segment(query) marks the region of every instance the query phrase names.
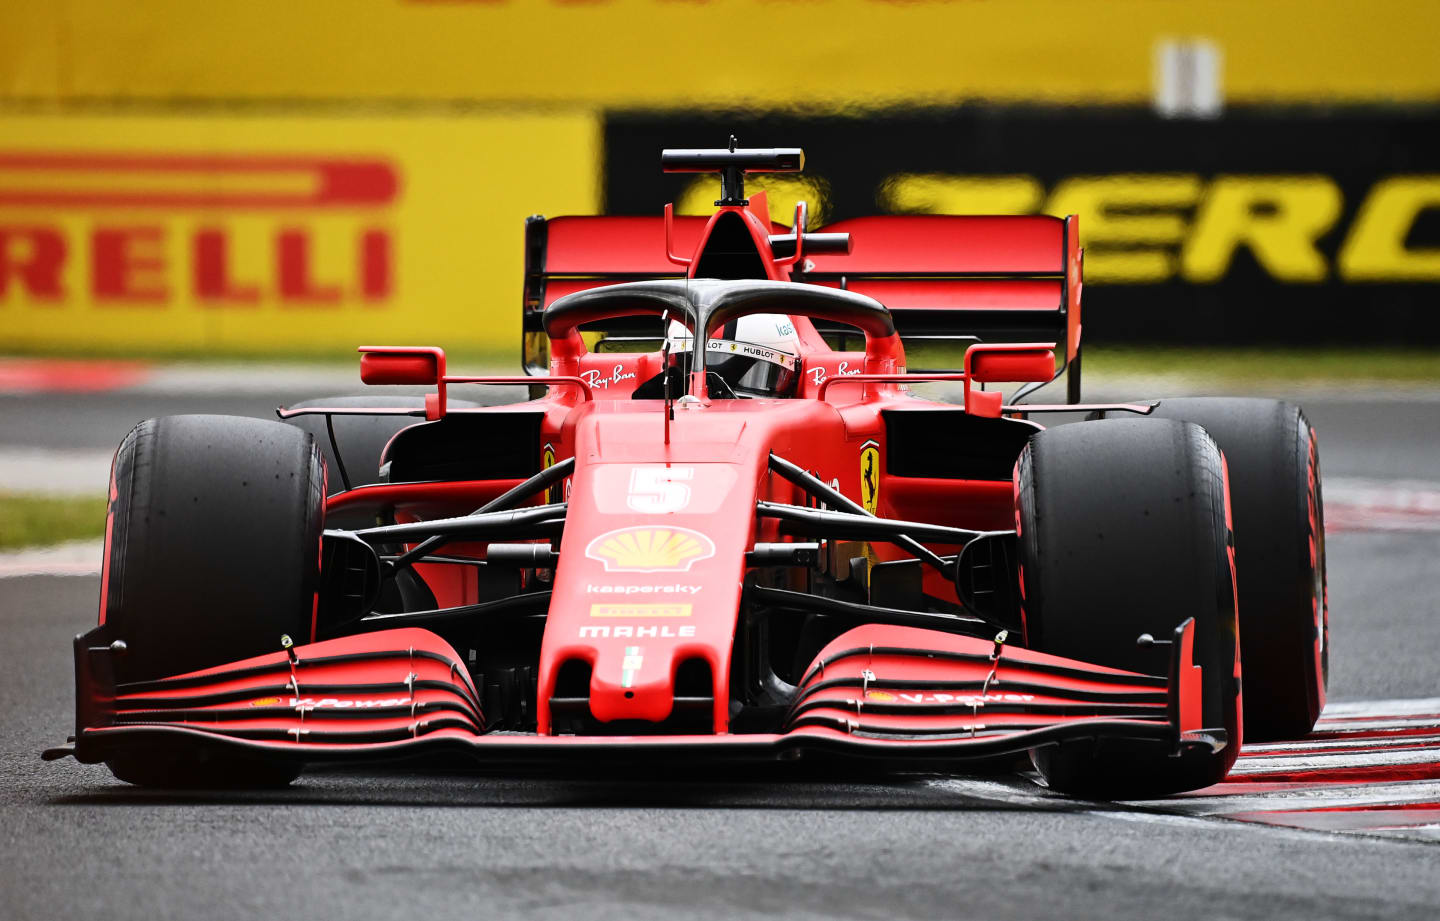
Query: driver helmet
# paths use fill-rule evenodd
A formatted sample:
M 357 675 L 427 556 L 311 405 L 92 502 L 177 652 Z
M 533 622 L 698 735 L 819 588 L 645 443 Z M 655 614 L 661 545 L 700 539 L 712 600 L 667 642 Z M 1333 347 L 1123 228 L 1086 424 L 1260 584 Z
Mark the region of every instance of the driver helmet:
M 712 397 L 767 398 L 787 396 L 793 393 L 799 376 L 799 340 L 790 316 L 783 314 L 752 314 L 726 324 L 707 343 L 705 362 Z M 693 349 L 693 337 L 683 323 L 671 321 L 668 336 L 673 363 L 682 360 L 681 355 Z M 728 395 L 717 391 L 715 376 L 731 391 Z

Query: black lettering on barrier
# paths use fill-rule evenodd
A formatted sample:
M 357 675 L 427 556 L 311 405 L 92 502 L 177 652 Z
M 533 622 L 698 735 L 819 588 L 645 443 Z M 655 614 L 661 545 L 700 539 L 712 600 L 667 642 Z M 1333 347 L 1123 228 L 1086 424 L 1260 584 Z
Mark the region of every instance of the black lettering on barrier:
M 696 145 L 735 129 L 766 143 L 803 145 L 807 153 L 808 196 L 823 192 L 825 201 L 811 203 L 831 220 L 885 212 L 985 213 L 1078 213 L 1086 252 L 1086 339 L 1091 342 L 1155 341 L 1245 344 L 1440 344 L 1440 134 L 1434 130 L 1440 107 L 1230 108 L 1220 120 L 1166 120 L 1141 107 L 988 106 L 891 112 L 860 117 L 777 115 L 672 116 L 658 113 L 612 113 L 607 117 L 605 195 L 610 214 L 657 214 L 667 201 L 684 201 L 693 176 L 660 174 L 653 152 L 662 147 Z M 772 214 L 787 214 L 784 189 L 772 191 Z

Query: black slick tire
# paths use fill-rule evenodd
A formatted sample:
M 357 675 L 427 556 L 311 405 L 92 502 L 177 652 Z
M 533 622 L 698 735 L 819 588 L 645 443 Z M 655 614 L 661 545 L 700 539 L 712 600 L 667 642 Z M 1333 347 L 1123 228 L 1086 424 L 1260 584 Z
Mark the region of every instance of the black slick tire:
M 1271 741 L 1301 738 L 1311 731 L 1326 701 L 1329 649 L 1323 502 L 1316 435 L 1300 407 L 1284 401 L 1253 398 L 1187 398 L 1162 400 L 1153 416 L 1201 424 L 1221 448 L 1227 460 L 1234 523 L 1238 600 L 1246 685 L 1244 721 L 1248 740 Z
M 1144 632 L 1163 640 L 1188 617 L 1195 620 L 1194 659 L 1203 669 L 1203 728 L 1224 728 L 1229 741 L 1219 752 L 1190 750 L 1175 758 L 1159 743 L 1112 739 L 1082 740 L 1039 749 L 1031 757 L 1051 788 L 1073 795 L 1106 798 L 1136 798 L 1201 788 L 1222 780 L 1234 763 L 1242 737 L 1237 625 L 1222 454 L 1199 426 L 1173 422 L 1114 420 L 1065 425 L 1033 435 L 1016 464 L 1016 508 L 1026 639 L 1031 648 L 1076 660 L 1159 676 L 1169 673 L 1170 647 L 1139 647 L 1136 640 Z
M 123 440 L 113 463 L 100 618 L 128 648 L 115 664 L 118 683 L 156 680 L 281 649 L 282 634 L 301 644 L 312 639 L 321 536 L 324 526 L 325 466 L 310 434 L 277 422 L 225 416 L 168 416 L 139 423 Z M 199 751 L 127 752 L 107 761 L 116 777 L 133 783 L 164 786 L 269 786 L 294 780 L 299 767 L 247 761 Z

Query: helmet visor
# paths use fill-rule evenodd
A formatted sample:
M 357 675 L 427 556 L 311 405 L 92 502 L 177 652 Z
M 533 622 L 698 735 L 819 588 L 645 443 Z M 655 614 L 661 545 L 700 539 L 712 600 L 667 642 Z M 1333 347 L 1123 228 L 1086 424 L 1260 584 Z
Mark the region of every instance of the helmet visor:
M 719 377 L 735 397 L 777 397 L 793 392 L 799 369 L 798 359 L 792 354 L 763 345 L 722 339 L 712 339 L 707 342 L 705 362 L 706 371 Z M 680 348 L 681 353 L 688 351 L 689 341 L 681 341 Z M 715 392 L 716 388 L 711 387 L 712 397 L 722 397 L 730 395 Z M 681 355 L 672 355 L 673 364 Z

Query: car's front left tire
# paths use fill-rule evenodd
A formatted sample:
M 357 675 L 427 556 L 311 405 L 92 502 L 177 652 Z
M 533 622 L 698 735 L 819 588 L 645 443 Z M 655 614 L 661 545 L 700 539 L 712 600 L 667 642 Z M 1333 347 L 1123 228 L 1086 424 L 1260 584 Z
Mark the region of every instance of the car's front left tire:
M 311 436 L 291 425 L 239 417 L 196 415 L 155 418 L 138 424 L 120 444 L 113 465 L 99 618 L 126 647 L 115 666 L 118 684 L 147 682 L 279 650 L 285 634 L 298 644 L 312 640 L 319 578 L 319 551 L 324 522 L 326 468 Z M 271 786 L 293 780 L 299 768 L 198 751 L 130 751 L 106 759 L 114 775 L 131 783 L 162 786 Z

